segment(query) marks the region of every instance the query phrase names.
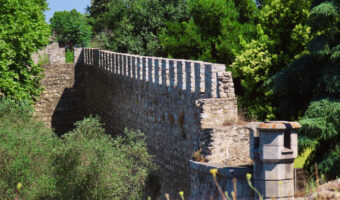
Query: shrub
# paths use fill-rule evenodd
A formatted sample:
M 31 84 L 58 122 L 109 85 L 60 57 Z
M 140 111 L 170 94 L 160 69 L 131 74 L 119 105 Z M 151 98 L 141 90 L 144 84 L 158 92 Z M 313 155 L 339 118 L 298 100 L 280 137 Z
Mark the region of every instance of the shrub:
M 41 123 L 34 121 L 31 116 L 32 110 L 27 103 L 16 103 L 12 100 L 4 99 L 0 101 L 0 188 L 0 199 L 14 199 L 16 195 L 23 199 L 47 199 L 54 195 L 55 187 L 55 180 L 52 173 L 54 167 L 52 165 L 54 156 L 58 142 L 54 134 Z M 19 192 L 16 188 L 17 183 L 22 183 L 22 187 Z
M 72 131 L 59 138 L 41 123 L 34 120 L 32 116 L 32 110 L 28 103 L 20 103 L 7 99 L 0 100 L 0 199 L 13 199 L 17 198 L 24 199 L 141 199 L 147 176 L 152 165 L 150 156 L 147 152 L 144 136 L 140 132 L 125 130 L 123 135 L 113 138 L 105 133 L 98 118 L 88 118 L 76 123 L 76 128 Z M 20 190 L 16 187 L 19 182 L 23 185 Z
M 151 165 L 151 157 L 148 155 L 146 145 L 143 141 L 143 135 L 139 132 L 124 130 L 124 136 L 119 136 L 114 139 L 110 136 L 105 134 L 98 118 L 88 118 L 75 124 L 76 128 L 62 137 L 63 142 L 57 159 L 55 164 L 58 166 L 55 176 L 58 179 L 56 185 L 59 190 L 58 199 L 140 199 L 146 178 L 148 174 L 148 169 Z

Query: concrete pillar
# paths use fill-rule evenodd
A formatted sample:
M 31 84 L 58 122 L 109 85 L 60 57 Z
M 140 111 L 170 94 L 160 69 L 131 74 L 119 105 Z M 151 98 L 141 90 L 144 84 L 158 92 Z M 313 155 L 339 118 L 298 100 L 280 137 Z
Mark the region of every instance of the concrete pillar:
M 264 199 L 294 199 L 294 161 L 298 154 L 297 147 L 297 134 L 296 130 L 302 126 L 296 122 L 274 121 L 272 122 L 267 122 L 261 123 L 257 128 L 259 133 L 259 137 L 255 143 L 252 157 L 254 161 L 254 185 L 259 191 L 263 195 Z

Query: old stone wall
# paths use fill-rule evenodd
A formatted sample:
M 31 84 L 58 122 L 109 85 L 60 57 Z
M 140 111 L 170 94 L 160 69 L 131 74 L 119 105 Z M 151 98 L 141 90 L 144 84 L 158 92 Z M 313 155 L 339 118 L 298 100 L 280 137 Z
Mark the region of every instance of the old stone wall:
M 160 167 L 160 174 L 162 186 L 162 193 L 178 194 L 182 190 L 189 194 L 190 188 L 190 169 L 189 162 L 196 151 L 206 147 L 208 138 L 216 134 L 223 135 L 223 131 L 228 129 L 224 126 L 237 123 L 237 106 L 231 73 L 225 71 L 225 65 L 194 61 L 149 57 L 117 53 L 95 49 L 85 49 L 81 51 L 76 48 L 75 59 L 84 69 L 84 83 L 85 91 L 83 100 L 86 104 L 88 114 L 98 114 L 106 125 L 106 131 L 113 133 L 121 133 L 125 127 L 139 129 L 146 134 L 150 153 L 154 155 L 155 161 Z M 225 155 L 229 154 L 229 159 L 236 163 L 249 164 L 249 153 L 240 157 L 231 154 L 232 149 L 226 149 L 216 157 L 212 156 L 214 145 L 218 148 L 218 144 L 209 144 L 209 151 L 202 155 L 215 161 L 225 162 Z M 239 142 L 243 144 L 238 149 L 244 148 L 245 152 L 249 152 L 249 136 L 241 133 Z M 234 132 L 233 136 L 238 133 Z
M 232 167 L 216 163 L 203 163 L 191 161 L 190 163 L 191 171 L 191 191 L 190 195 L 188 199 L 193 200 L 209 199 L 218 200 L 223 200 L 223 197 L 216 184 L 217 183 L 220 188 L 225 195 L 226 192 L 231 199 L 232 197 L 232 192 L 234 192 L 237 199 L 242 200 L 248 200 L 253 199 L 253 191 L 249 186 L 246 177 L 247 172 L 251 174 L 253 170 L 251 166 L 244 166 Z M 211 169 L 216 169 L 219 171 L 216 175 L 216 182 L 214 180 L 212 175 L 210 172 Z
M 74 122 L 82 119 L 85 114 L 82 98 L 83 94 L 83 90 L 82 83 L 83 73 L 79 67 L 74 64 L 55 64 L 53 65 L 43 65 L 44 75 L 42 82 L 44 89 L 43 93 L 35 104 L 35 115 L 49 127 L 54 128 L 56 133 L 61 134 L 71 130 Z
M 90 115 L 99 115 L 105 124 L 107 132 L 113 134 L 120 134 L 124 128 L 139 129 L 146 134 L 149 153 L 154 154 L 154 159 L 159 168 L 162 187 L 161 194 L 170 193 L 175 199 L 179 191 L 184 191 L 188 196 L 192 185 L 190 177 L 192 173 L 200 174 L 204 177 L 204 173 L 195 168 L 191 168 L 189 162 L 198 151 L 206 165 L 235 166 L 252 165 L 249 156 L 249 147 L 251 129 L 237 124 L 237 106 L 231 73 L 225 71 L 225 65 L 195 61 L 148 57 L 117 53 L 95 49 L 82 49 L 76 48 L 74 52 L 76 64 L 53 64 L 45 65 L 45 77 L 42 83 L 45 88 L 44 92 L 36 104 L 37 115 L 49 126 L 55 129 L 57 133 L 61 134 L 73 128 L 74 122 Z
M 59 47 L 58 43 L 54 42 L 53 42 L 45 48 L 32 55 L 32 59 L 34 64 L 49 64 L 53 65 L 60 64 L 65 64 L 65 48 L 59 48 Z
M 252 161 L 249 155 L 251 144 L 250 146 L 251 137 L 257 129 L 253 127 L 256 123 L 250 123 L 243 125 L 230 125 L 223 127 L 219 127 L 212 129 L 205 130 L 205 137 L 201 137 L 201 141 L 204 142 L 201 152 L 205 159 L 205 163 L 210 163 L 222 165 L 230 167 L 235 166 L 248 166 L 252 165 Z
M 55 129 L 57 133 L 62 134 L 71 129 L 74 122 L 90 115 L 99 115 L 105 126 L 107 133 L 114 134 L 120 134 L 125 128 L 138 129 L 145 133 L 149 151 L 154 157 L 155 162 L 159 167 L 159 172 L 161 188 L 160 194 L 169 193 L 173 199 L 179 199 L 178 192 L 183 190 L 189 199 L 196 199 L 221 198 L 209 170 L 213 168 L 218 168 L 218 182 L 223 190 L 230 193 L 233 189 L 234 184 L 233 180 L 236 178 L 237 195 L 239 199 L 251 199 L 254 194 L 250 191 L 245 177 L 247 173 L 253 173 L 255 178 L 260 173 L 271 173 L 265 168 L 259 168 L 253 169 L 253 161 L 260 163 L 257 157 L 262 154 L 256 151 L 263 142 L 269 140 L 268 134 L 262 134 L 262 140 L 258 131 L 261 124 L 257 122 L 238 125 L 237 106 L 231 72 L 225 72 L 225 65 L 196 61 L 171 59 L 124 54 L 95 49 L 87 49 L 75 48 L 74 53 L 76 64 L 50 64 L 45 66 L 45 77 L 42 82 L 46 89 L 36 104 L 36 115 L 42 119 L 47 125 Z M 273 154 L 269 150 L 266 155 Z

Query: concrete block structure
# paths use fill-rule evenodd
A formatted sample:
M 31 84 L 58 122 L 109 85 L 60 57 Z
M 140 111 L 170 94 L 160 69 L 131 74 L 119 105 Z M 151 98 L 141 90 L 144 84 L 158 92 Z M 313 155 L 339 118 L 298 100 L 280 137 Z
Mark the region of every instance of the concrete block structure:
M 295 122 L 275 121 L 273 122 L 268 122 L 262 123 L 258 126 L 259 134 L 259 142 L 252 151 L 254 163 L 254 170 L 253 174 L 254 178 L 254 185 L 264 197 L 264 199 L 294 199 L 294 161 L 298 154 L 297 149 L 297 134 L 296 130 L 302 126 Z

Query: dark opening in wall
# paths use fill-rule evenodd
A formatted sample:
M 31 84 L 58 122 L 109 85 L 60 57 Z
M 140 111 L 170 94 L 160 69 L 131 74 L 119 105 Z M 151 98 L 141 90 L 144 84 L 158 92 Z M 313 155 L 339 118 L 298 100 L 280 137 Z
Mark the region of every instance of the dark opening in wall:
M 291 149 L 291 139 L 290 135 L 291 133 L 291 129 L 286 129 L 284 133 L 284 147 L 290 149 Z

